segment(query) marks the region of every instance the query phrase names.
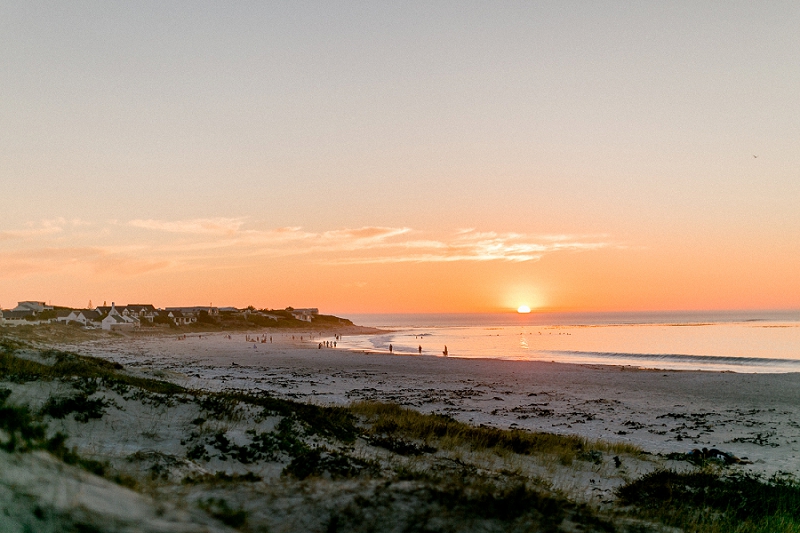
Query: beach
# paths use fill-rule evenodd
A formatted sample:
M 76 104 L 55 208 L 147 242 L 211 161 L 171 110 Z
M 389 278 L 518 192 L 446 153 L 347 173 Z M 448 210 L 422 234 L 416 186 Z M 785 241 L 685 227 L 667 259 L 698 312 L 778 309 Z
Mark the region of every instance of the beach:
M 212 390 L 267 391 L 277 397 L 325 405 L 345 405 L 358 400 L 393 402 L 427 413 L 446 414 L 459 421 L 499 428 L 516 428 L 634 444 L 653 454 L 686 453 L 696 448 L 716 448 L 753 461 L 746 469 L 768 475 L 783 472 L 800 475 L 800 424 L 800 381 L 797 374 L 755 374 L 724 372 L 649 370 L 623 366 L 579 365 L 532 361 L 511 361 L 365 353 L 322 347 L 308 336 L 323 333 L 267 332 L 274 342 L 247 342 L 245 333 L 188 334 L 184 340 L 168 336 L 151 337 L 133 336 L 89 341 L 63 346 L 76 352 L 109 359 L 135 371 L 191 387 Z
M 772 493 L 792 513 L 798 467 L 798 374 L 658 370 L 621 366 L 397 354 L 342 349 L 350 334 L 389 334 L 361 329 L 276 329 L 244 332 L 150 331 L 122 334 L 54 327 L 44 330 L 12 330 L 0 339 L 0 410 L 0 513 L 11 531 L 69 531 L 82 526 L 110 532 L 351 531 L 577 531 L 662 532 L 669 523 L 693 531 L 705 518 L 709 503 L 671 497 L 672 491 L 722 490 L 717 507 L 727 528 L 742 519 L 729 511 L 731 499 Z M 761 520 L 762 506 L 742 499 L 747 518 Z M 668 492 L 659 490 L 662 476 L 667 476 Z

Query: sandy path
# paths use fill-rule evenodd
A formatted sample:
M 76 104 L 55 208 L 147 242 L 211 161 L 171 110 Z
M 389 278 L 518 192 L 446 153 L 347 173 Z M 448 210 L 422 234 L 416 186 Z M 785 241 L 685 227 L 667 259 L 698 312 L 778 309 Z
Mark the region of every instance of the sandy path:
M 299 333 L 272 333 L 274 343 L 245 343 L 245 334 L 235 334 L 230 340 L 221 334 L 190 336 L 185 341 L 170 337 L 95 341 L 69 346 L 77 352 L 102 356 L 141 370 L 165 371 L 186 385 L 211 389 L 230 388 L 271 391 L 279 396 L 321 403 L 344 403 L 363 399 L 393 401 L 427 412 L 445 413 L 464 421 L 501 427 L 515 427 L 630 442 L 654 453 L 686 452 L 696 447 L 715 447 L 755 461 L 752 469 L 770 474 L 782 471 L 800 475 L 800 374 L 744 374 L 703 372 L 645 371 L 622 367 L 572 365 L 551 363 L 353 353 L 337 349 L 316 349 L 317 345 L 299 341 Z

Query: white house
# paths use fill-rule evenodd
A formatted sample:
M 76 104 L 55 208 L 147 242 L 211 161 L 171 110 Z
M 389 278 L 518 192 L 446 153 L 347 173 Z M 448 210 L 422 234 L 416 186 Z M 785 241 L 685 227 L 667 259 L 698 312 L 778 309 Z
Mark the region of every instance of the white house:
M 132 329 L 140 324 L 139 323 L 138 319 L 130 316 L 124 316 L 116 310 L 114 302 L 109 310 L 108 314 L 101 322 L 102 329 L 107 330 L 119 330 Z
M 182 312 L 177 310 L 169 311 L 167 316 L 172 319 L 175 324 L 179 326 L 191 324 L 197 322 L 197 317 Z
M 122 311 L 123 316 L 137 317 L 140 323 L 146 321 L 152 323 L 158 314 L 158 310 L 151 304 L 127 304 L 123 312 Z
M 59 318 L 59 321 L 68 323 L 71 322 L 77 322 L 83 324 L 84 326 L 91 325 L 100 324 L 102 316 L 100 312 L 93 310 L 74 310 L 64 318 Z
M 301 309 L 287 309 L 290 313 L 295 319 L 310 322 L 312 321 L 313 317 L 319 314 L 318 308 L 303 308 Z

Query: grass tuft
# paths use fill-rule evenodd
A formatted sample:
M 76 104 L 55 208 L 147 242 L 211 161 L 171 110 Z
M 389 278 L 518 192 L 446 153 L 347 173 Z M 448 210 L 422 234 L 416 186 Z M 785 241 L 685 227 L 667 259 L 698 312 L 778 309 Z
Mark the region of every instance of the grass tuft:
M 688 531 L 752 533 L 795 533 L 800 531 L 800 485 L 795 481 L 774 477 L 766 480 L 751 474 L 722 474 L 707 469 L 698 472 L 680 473 L 670 470 L 656 471 L 621 487 L 618 491 L 619 500 L 624 504 L 637 506 L 645 516 Z
M 204 510 L 210 515 L 227 525 L 236 528 L 240 528 L 245 525 L 247 518 L 247 512 L 241 508 L 233 508 L 228 504 L 226 500 L 220 498 L 218 499 L 210 498 L 212 499 L 202 500 L 199 503 L 200 508 Z

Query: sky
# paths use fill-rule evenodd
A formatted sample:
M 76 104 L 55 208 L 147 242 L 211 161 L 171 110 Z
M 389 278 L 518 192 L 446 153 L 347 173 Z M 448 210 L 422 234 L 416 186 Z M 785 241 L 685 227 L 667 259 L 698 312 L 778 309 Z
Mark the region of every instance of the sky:
M 797 2 L 445 2 L 178 2 L 0 2 L 0 307 L 9 308 L 24 299 L 77 307 L 104 302 L 268 307 L 317 307 L 324 313 L 505 311 L 527 304 L 536 311 L 603 311 L 800 308 L 800 6 Z

